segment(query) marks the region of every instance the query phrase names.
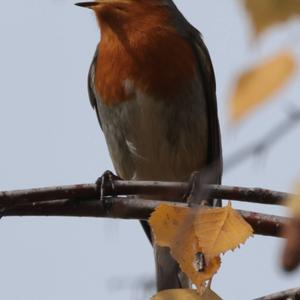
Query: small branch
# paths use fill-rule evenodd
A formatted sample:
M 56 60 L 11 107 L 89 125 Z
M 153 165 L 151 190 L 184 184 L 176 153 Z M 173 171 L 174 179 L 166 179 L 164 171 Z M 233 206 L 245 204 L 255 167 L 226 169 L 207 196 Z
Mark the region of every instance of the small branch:
M 246 146 L 231 155 L 225 160 L 224 167 L 225 172 L 229 171 L 238 165 L 245 160 L 252 156 L 256 156 L 261 154 L 269 149 L 279 140 L 295 127 L 295 126 L 299 124 L 300 120 L 300 110 L 297 106 L 297 108 L 293 108 L 288 112 L 288 116 L 280 123 L 275 127 L 267 134 L 257 142 Z
M 298 216 L 294 216 L 291 220 L 284 228 L 282 232 L 282 236 L 286 238 L 286 240 L 282 256 L 282 266 L 285 271 L 292 271 L 296 269 L 300 262 L 300 221 Z
M 24 190 L 6 191 L 0 192 L 0 207 L 4 207 L 29 203 L 35 203 L 48 200 L 71 199 L 75 198 L 80 200 L 89 199 L 95 199 L 99 198 L 99 194 L 97 190 L 96 184 L 79 184 L 77 185 L 59 186 L 53 187 L 30 189 Z M 139 195 L 147 196 L 166 195 L 166 198 L 175 201 L 179 199 L 181 201 L 182 197 L 188 189 L 188 184 L 184 182 L 167 182 L 145 181 L 127 181 L 117 180 L 113 182 L 113 187 L 108 181 L 104 187 L 104 193 L 106 196 Z M 216 198 L 223 199 L 264 204 L 275 204 L 279 205 L 285 198 L 292 196 L 287 193 L 279 192 L 266 189 L 216 185 L 204 185 L 203 189 L 212 199 Z
M 65 199 L 65 200 L 48 201 L 33 203 L 29 203 L 20 205 L 7 209 L 3 212 L 3 216 L 56 216 L 91 217 L 120 218 L 123 219 L 148 219 L 150 215 L 156 207 L 163 203 L 185 207 L 188 205 L 183 203 L 164 201 L 159 201 L 140 199 L 133 197 L 105 197 L 102 202 L 99 200 L 86 200 L 82 201 Z M 283 226 L 288 222 L 287 218 L 280 217 L 258 213 L 243 211 L 238 211 L 253 228 L 256 234 L 279 237 Z
M 299 300 L 300 298 L 300 288 L 294 288 L 296 289 L 292 289 L 276 293 L 270 295 L 255 299 L 256 300 Z
M 264 235 L 276 237 L 281 237 L 281 234 L 284 227 L 289 221 L 289 218 L 259 213 L 246 211 L 238 210 L 239 212 L 247 222 L 251 225 L 254 230 L 254 233 L 260 235 Z
M 185 206 L 188 204 L 182 202 L 182 195 L 188 190 L 188 184 L 184 182 L 127 181 L 126 181 L 116 180 L 112 182 L 106 182 L 104 188 L 105 198 L 100 202 L 99 195 L 96 184 L 86 184 L 63 186 L 23 190 L 0 192 L 0 208 L 3 216 L 66 216 L 89 217 L 101 217 L 131 219 L 147 219 L 153 211 L 159 204 L 164 203 Z M 280 204 L 282 200 L 291 195 L 280 192 L 257 188 L 249 188 L 212 185 L 204 185 L 203 190 L 212 198 L 218 198 L 268 204 Z M 251 212 L 239 211 L 244 218 L 251 224 L 256 234 L 275 236 L 279 236 L 283 225 L 287 223 L 287 219 L 285 218 Z M 155 195 L 167 195 L 166 198 L 174 200 L 173 202 L 165 201 L 148 200 L 138 199 L 141 197 L 152 195 L 155 199 Z M 139 195 L 138 198 L 132 195 Z

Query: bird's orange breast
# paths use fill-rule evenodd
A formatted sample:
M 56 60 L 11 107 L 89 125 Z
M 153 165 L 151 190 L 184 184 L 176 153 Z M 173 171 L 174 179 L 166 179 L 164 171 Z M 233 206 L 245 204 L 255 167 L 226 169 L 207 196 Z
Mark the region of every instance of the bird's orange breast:
M 196 72 L 196 58 L 192 48 L 187 41 L 177 34 L 176 30 L 169 26 L 169 24 L 163 24 L 163 20 L 167 20 L 167 18 L 161 18 L 150 15 L 148 20 L 137 21 L 129 26 L 124 25 L 114 30 L 109 27 L 102 29 L 102 37 L 99 47 L 99 53 L 96 66 L 95 81 L 96 88 L 103 102 L 108 105 L 112 105 L 124 101 L 131 99 L 135 91 L 126 88 L 126 82 L 132 82 L 135 88 L 155 98 L 167 101 L 171 100 L 174 95 L 182 91 L 195 76 Z

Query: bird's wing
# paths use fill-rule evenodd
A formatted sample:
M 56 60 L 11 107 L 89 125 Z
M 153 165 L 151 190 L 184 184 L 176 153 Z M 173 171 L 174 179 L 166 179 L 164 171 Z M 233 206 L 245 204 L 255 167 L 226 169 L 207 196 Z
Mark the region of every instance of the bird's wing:
M 99 47 L 97 46 L 89 71 L 88 76 L 88 91 L 90 103 L 95 111 L 101 128 L 104 133 L 109 150 L 111 149 L 109 139 L 111 135 L 110 133 L 107 133 L 107 125 L 107 118 L 103 117 L 101 104 L 101 99 L 100 95 L 96 91 L 95 78 L 96 74 L 97 60 L 99 53 Z M 126 136 L 121 129 L 118 133 L 118 138 L 121 139 L 120 142 L 123 146 L 122 151 L 118 152 L 119 160 L 114 160 L 113 156 L 111 152 L 110 153 L 115 170 L 117 175 L 125 179 L 132 179 L 135 173 L 131 150 Z M 123 162 L 127 162 L 124 166 Z
M 99 123 L 101 128 L 102 128 L 102 126 L 100 116 L 97 107 L 97 101 L 95 89 L 95 78 L 96 64 L 98 53 L 98 45 L 97 47 L 88 73 L 88 91 L 90 103 L 93 108 L 96 112 Z
M 222 154 L 221 137 L 218 116 L 217 106 L 216 91 L 216 87 L 215 76 L 210 56 L 208 51 L 200 35 L 201 34 L 197 34 L 196 43 L 193 43 L 199 67 L 198 67 L 202 82 L 203 82 L 204 89 L 207 106 L 208 130 L 209 130 L 208 137 L 208 163 L 217 166 L 219 180 L 221 181 L 222 171 Z
M 207 109 L 208 129 L 208 150 L 207 165 L 217 166 L 216 167 L 218 173 L 219 183 L 221 182 L 223 161 L 222 160 L 222 151 L 220 130 L 218 117 L 216 93 L 216 85 L 215 76 L 211 59 L 207 48 L 201 37 L 201 33 L 189 23 L 178 9 L 172 0 L 164 0 L 164 5 L 168 5 L 172 10 L 173 12 L 172 16 L 173 24 L 176 28 L 178 33 L 187 40 L 187 41 L 194 50 L 198 63 L 199 75 L 204 88 Z

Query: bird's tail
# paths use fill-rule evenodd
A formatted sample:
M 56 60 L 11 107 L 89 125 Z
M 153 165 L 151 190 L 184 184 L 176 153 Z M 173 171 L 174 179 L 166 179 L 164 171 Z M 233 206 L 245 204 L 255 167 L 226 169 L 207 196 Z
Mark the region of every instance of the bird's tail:
M 162 247 L 155 245 L 154 248 L 154 252 L 156 268 L 157 291 L 168 289 L 187 288 L 191 288 L 191 283 L 187 276 L 181 271 L 179 266 L 177 262 L 173 258 L 170 253 L 170 249 L 167 247 Z
M 187 276 L 181 271 L 179 266 L 177 262 L 173 258 L 170 253 L 170 249 L 167 247 L 161 247 L 154 244 L 151 229 L 147 221 L 141 221 L 142 226 L 148 238 L 153 245 L 156 270 L 156 278 L 157 290 L 159 291 L 167 289 L 186 288 L 190 288 L 191 283 Z

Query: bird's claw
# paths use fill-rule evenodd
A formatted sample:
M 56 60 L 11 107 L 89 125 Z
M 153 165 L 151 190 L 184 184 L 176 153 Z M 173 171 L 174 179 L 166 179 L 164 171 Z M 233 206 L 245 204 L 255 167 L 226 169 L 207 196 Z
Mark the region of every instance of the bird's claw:
M 203 177 L 201 172 L 197 171 L 196 171 L 191 174 L 191 175 L 188 181 L 188 188 L 186 192 L 183 197 L 184 201 L 188 203 L 189 206 L 193 206 L 198 204 L 203 205 L 208 205 L 208 201 L 203 197 L 206 194 L 203 190 Z
M 212 182 L 215 182 L 215 180 L 212 180 L 212 176 L 209 172 L 205 171 L 201 172 L 200 171 L 196 171 L 191 174 L 191 175 L 188 182 L 188 188 L 186 193 L 184 194 L 183 199 L 187 202 L 190 207 L 198 205 L 205 206 L 220 207 L 222 206 L 221 201 L 220 199 L 212 199 L 206 186 Z
M 112 191 L 112 195 L 113 194 L 115 190 L 115 186 L 114 181 L 117 180 L 121 180 L 121 178 L 111 172 L 112 171 L 106 170 L 102 175 L 102 176 L 97 179 L 96 182 L 97 191 L 99 192 L 100 197 L 100 201 L 103 201 L 107 189 L 109 189 Z

